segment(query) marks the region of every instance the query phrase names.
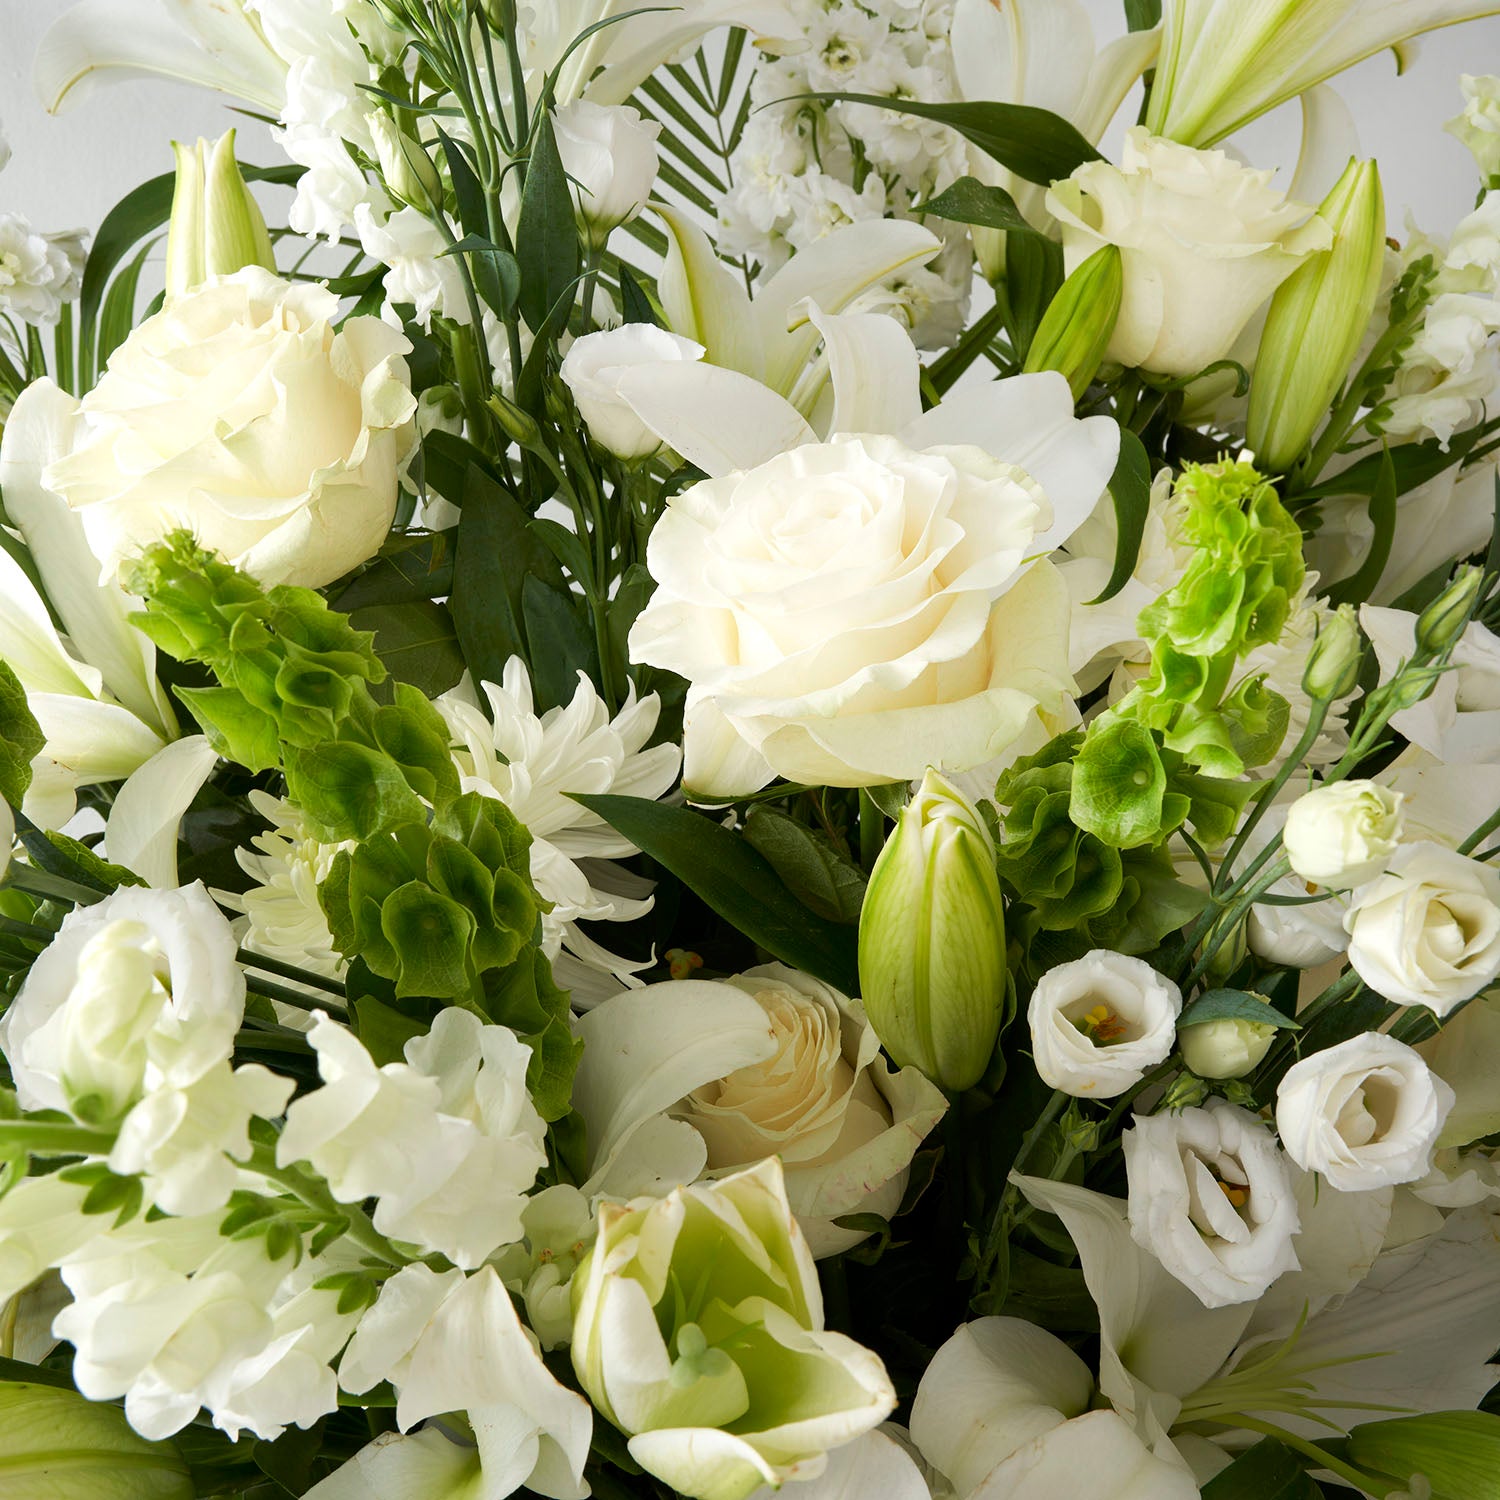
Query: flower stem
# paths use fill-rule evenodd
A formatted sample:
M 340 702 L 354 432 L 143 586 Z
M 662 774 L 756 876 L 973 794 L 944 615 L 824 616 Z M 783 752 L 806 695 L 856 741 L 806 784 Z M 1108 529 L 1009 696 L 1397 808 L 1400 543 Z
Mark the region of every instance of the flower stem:
M 1271 1437 L 1314 1461 L 1319 1468 L 1325 1469 L 1362 1491 L 1377 1497 L 1386 1497 L 1402 1487 L 1400 1482 L 1371 1475 L 1336 1458 L 1320 1445 L 1276 1425 L 1239 1415 L 1236 1419 L 1237 1426 Z
M 375 1257 L 393 1266 L 402 1267 L 412 1263 L 412 1258 L 399 1251 L 390 1240 L 376 1230 L 367 1215 L 356 1205 L 339 1203 L 321 1180 L 304 1173 L 294 1166 L 282 1167 L 277 1165 L 274 1154 L 269 1147 L 256 1146 L 247 1165 L 250 1169 L 274 1183 L 329 1220 L 344 1219 L 348 1226 L 344 1233 L 350 1241 Z

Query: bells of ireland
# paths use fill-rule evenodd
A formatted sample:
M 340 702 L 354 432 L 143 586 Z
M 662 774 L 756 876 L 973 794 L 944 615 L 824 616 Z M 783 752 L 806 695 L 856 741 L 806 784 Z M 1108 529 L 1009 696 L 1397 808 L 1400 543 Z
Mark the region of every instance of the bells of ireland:
M 903 811 L 872 872 L 861 914 L 858 953 L 861 985 L 867 1016 L 897 1066 L 914 1066 L 951 1093 L 977 1085 L 992 1057 L 1007 1000 L 1004 919 L 992 841 L 979 813 L 958 791 L 929 769 L 917 794 Z

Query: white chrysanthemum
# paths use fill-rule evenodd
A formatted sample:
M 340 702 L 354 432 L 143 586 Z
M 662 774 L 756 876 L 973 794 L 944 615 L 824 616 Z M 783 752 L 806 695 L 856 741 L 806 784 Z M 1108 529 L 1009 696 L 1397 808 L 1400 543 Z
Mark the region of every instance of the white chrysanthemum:
M 47 234 L 38 233 L 23 215 L 16 213 L 0 213 L 0 310 L 34 326 L 56 324 L 63 304 L 76 298 L 80 290 L 85 254 L 82 231 Z
M 672 788 L 680 768 L 680 751 L 674 743 L 645 748 L 656 726 L 660 703 L 654 694 L 637 701 L 632 687 L 621 710 L 613 719 L 584 673 L 570 703 L 537 716 L 526 665 L 513 656 L 505 667 L 502 685 L 481 684 L 492 717 L 487 718 L 468 679 L 435 701 L 451 732 L 463 790 L 500 799 L 532 835 L 531 876 L 540 894 L 555 906 L 543 919 L 544 949 L 552 959 L 565 949 L 587 969 L 613 975 L 629 984 L 632 971 L 647 966 L 607 952 L 578 929 L 578 921 L 630 921 L 650 911 L 651 899 L 642 882 L 607 861 L 637 853 L 635 846 L 571 798 L 571 793 L 614 794 L 656 799 Z

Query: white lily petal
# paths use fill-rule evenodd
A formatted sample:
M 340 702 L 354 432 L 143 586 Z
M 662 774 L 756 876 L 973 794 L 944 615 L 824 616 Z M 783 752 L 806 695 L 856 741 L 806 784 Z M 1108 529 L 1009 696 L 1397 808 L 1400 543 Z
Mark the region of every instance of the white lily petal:
M 19 563 L 0 547 L 0 659 L 6 662 L 28 690 L 97 697 L 102 689 L 102 677 L 96 670 L 72 660 L 59 638 L 44 603 Z
M 500 1500 L 500 1493 L 484 1488 L 478 1450 L 454 1443 L 438 1427 L 407 1435 L 393 1432 L 383 1433 L 332 1474 L 308 1491 L 305 1500 Z
M 658 285 L 658 294 L 672 332 L 705 346 L 709 363 L 759 378 L 765 362 L 748 296 L 743 284 L 718 257 L 708 237 L 688 217 L 674 209 L 659 207 L 657 211 L 668 232 L 668 248 Z
M 1103 137 L 1132 87 L 1156 62 L 1161 46 L 1161 29 L 1157 28 L 1129 33 L 1100 50 L 1094 62 L 1083 97 L 1072 120 L 1087 140 L 1097 144 Z
M 1315 204 L 1321 203 L 1342 175 L 1350 160 L 1360 155 L 1358 131 L 1352 112 L 1343 97 L 1330 85 L 1319 85 L 1301 96 L 1302 134 L 1298 160 L 1287 195 L 1293 201 Z
M 1102 1410 L 1087 1413 L 1042 1435 L 996 1468 L 969 1500 L 1075 1500 L 1084 1488 L 1092 1500 L 1196 1500 L 1200 1489 L 1185 1464 L 1156 1455 L 1115 1411 Z M 1166 1451 L 1177 1457 L 1168 1443 Z
M 915 1462 L 900 1445 L 878 1428 L 830 1452 L 822 1475 L 807 1481 L 795 1481 L 777 1491 L 764 1487 L 754 1492 L 749 1500 L 772 1500 L 778 1493 L 782 1500 L 931 1500 L 931 1491 Z
M 753 997 L 728 985 L 683 979 L 621 994 L 599 1005 L 575 1022 L 575 1033 L 586 1044 L 574 1086 L 573 1103 L 585 1120 L 594 1164 L 606 1161 L 616 1143 L 643 1121 L 667 1109 L 695 1089 L 772 1055 L 777 1047 L 766 1013 Z
M 43 754 L 69 771 L 76 786 L 125 779 L 160 750 L 164 741 L 135 716 L 119 706 L 69 694 L 31 693 L 27 702 L 47 741 Z
M 218 756 L 204 736 L 189 736 L 166 747 L 135 771 L 121 788 L 108 817 L 102 851 L 105 859 L 133 870 L 154 888 L 177 887 L 177 843 L 180 820 L 216 766 Z
M 787 449 L 817 441 L 816 435 L 794 406 L 753 378 L 738 371 L 701 363 L 660 364 L 629 367 L 620 372 L 616 390 L 644 425 L 678 453 L 715 479 L 733 471 L 753 468 Z
M 814 305 L 807 308 L 809 319 L 823 337 L 834 396 L 829 435 L 866 433 L 895 434 L 921 417 L 920 359 L 908 333 L 898 321 L 883 314 L 828 314 Z

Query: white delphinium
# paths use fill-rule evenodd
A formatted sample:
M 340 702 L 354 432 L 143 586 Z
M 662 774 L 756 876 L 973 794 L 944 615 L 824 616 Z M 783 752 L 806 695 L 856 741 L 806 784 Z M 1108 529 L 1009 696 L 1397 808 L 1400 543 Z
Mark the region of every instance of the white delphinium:
M 0 214 L 0 311 L 31 325 L 51 325 L 57 323 L 63 304 L 76 298 L 81 288 L 85 251 L 82 230 L 47 234 L 38 233 L 23 214 L 9 212 Z
M 481 684 L 492 717 L 485 716 L 469 679 L 435 701 L 452 734 L 462 790 L 500 799 L 531 834 L 531 875 L 539 893 L 554 906 L 543 918 L 543 950 L 554 960 L 564 951 L 577 963 L 561 965 L 559 983 L 581 970 L 614 975 L 628 984 L 633 971 L 648 965 L 607 953 L 578 927 L 579 921 L 631 921 L 651 910 L 651 897 L 643 890 L 621 894 L 640 882 L 608 862 L 637 853 L 635 846 L 571 798 L 572 793 L 627 795 L 655 800 L 673 787 L 680 764 L 680 749 L 670 742 L 646 749 L 656 725 L 660 702 L 653 694 L 637 701 L 633 687 L 614 718 L 583 673 L 570 703 L 537 715 L 526 665 L 514 656 L 505 666 L 502 684 Z

